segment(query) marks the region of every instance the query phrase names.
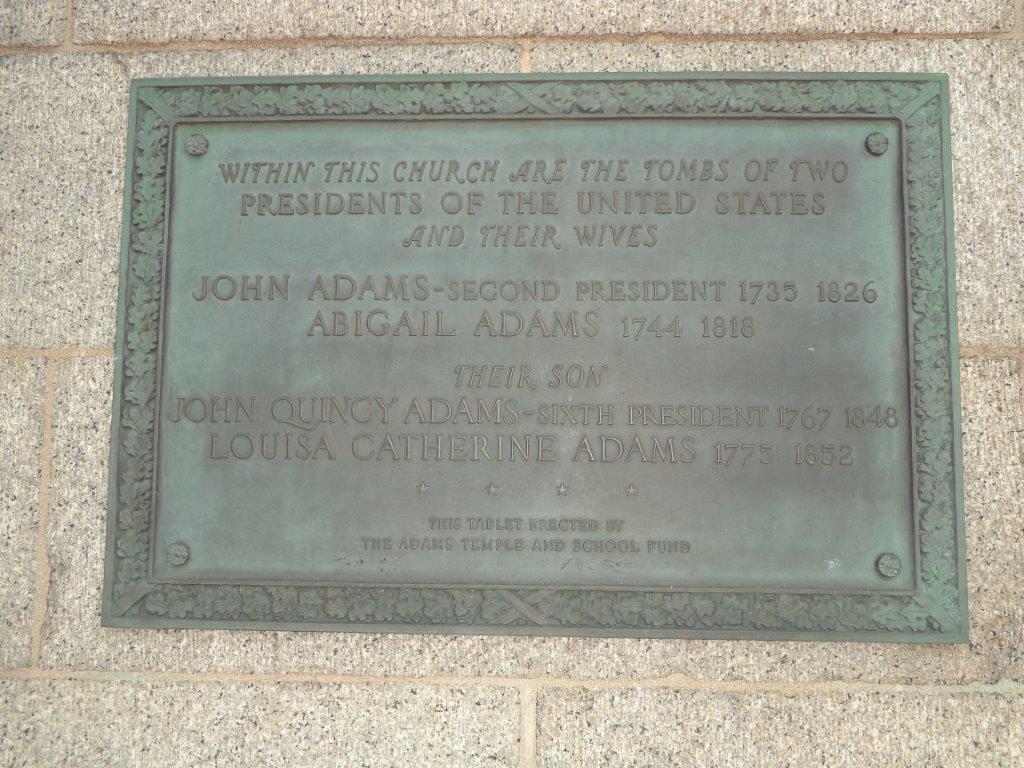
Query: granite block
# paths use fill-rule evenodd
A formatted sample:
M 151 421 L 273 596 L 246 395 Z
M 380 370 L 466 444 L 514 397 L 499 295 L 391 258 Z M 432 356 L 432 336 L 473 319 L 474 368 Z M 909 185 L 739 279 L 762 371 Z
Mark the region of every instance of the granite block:
M 785 693 L 769 692 L 737 693 L 683 690 L 635 689 L 607 691 L 541 691 L 538 712 L 538 768 L 593 766 L 631 768 L 635 766 L 685 766 L 689 768 L 825 766 L 829 768 L 860 768 L 871 765 L 892 768 L 1014 768 L 1024 757 L 1024 697 L 1019 695 L 930 692 Z
M 66 32 L 68 2 L 64 0 L 4 0 L 0 5 L 0 46 L 13 45 L 55 45 L 64 41 Z
M 517 764 L 518 702 L 515 689 L 469 686 L 457 688 L 411 685 L 339 685 L 304 683 L 209 683 L 144 681 L 19 679 L 0 681 L 0 764 L 23 766 L 74 766 L 78 768 L 180 768 L 184 766 L 238 767 L 258 765 L 337 768 L 375 766 L 411 767 L 510 766 Z
M 159 52 L 124 55 L 118 57 L 131 77 L 267 76 L 294 75 L 382 75 L 472 72 L 487 73 L 519 71 L 522 51 L 516 44 L 483 44 L 463 45 L 402 45 L 278 48 L 240 50 Z
M 30 660 L 38 506 L 39 498 L 45 364 L 41 359 L 0 359 L 0 465 L 3 469 L 3 481 L 0 485 L 0 668 L 27 666 Z
M 114 328 L 127 96 L 127 77 L 112 57 L 72 56 L 14 56 L 0 59 L 0 268 L 6 289 L 0 292 L 0 347 L 102 346 L 112 344 Z
M 559 0 L 555 2 L 488 3 L 483 0 L 435 0 L 429 3 L 412 0 L 351 0 L 341 3 L 293 2 L 269 5 L 250 0 L 235 2 L 140 0 L 113 2 L 107 0 L 81 0 L 75 4 L 75 40 L 79 42 L 159 42 L 171 40 L 225 40 L 283 38 L 376 38 L 532 36 L 674 34 L 681 35 L 720 34 L 954 32 L 999 32 L 1013 28 L 1013 0 L 902 2 L 895 0 L 830 3 L 825 0 L 807 0 L 803 2 L 736 0 L 616 0 Z

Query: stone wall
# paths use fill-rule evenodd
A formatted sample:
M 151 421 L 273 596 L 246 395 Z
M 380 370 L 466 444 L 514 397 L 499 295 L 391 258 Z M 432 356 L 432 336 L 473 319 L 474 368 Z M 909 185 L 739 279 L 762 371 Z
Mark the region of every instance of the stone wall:
M 0 764 L 23 766 L 709 766 L 1015 766 L 1024 764 L 1024 221 L 1024 22 L 1020 0 L 792 0 L 554 0 L 489 4 L 471 0 L 352 0 L 340 3 L 191 0 L 0 0 L 0 720 Z M 129 80 L 140 76 L 575 71 L 608 70 L 942 71 L 950 75 L 971 640 L 959 646 L 128 630 L 99 627 L 117 273 Z

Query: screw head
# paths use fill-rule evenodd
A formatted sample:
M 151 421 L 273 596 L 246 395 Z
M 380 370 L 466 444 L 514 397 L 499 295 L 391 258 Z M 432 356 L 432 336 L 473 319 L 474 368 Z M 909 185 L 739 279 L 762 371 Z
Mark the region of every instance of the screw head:
M 887 137 L 881 133 L 877 132 L 873 132 L 866 137 L 865 146 L 868 152 L 876 156 L 880 156 L 886 152 L 889 145 L 889 141 Z
M 166 556 L 168 561 L 172 566 L 179 567 L 183 565 L 189 560 L 190 552 L 188 545 L 180 541 L 171 543 L 167 549 Z
M 209 143 L 205 136 L 198 133 L 190 135 L 186 140 L 185 145 L 185 149 L 187 153 L 193 156 L 200 156 L 206 153 Z
M 893 578 L 898 574 L 901 568 L 901 561 L 899 557 L 892 553 L 883 553 L 877 559 L 875 565 L 878 572 L 885 578 Z

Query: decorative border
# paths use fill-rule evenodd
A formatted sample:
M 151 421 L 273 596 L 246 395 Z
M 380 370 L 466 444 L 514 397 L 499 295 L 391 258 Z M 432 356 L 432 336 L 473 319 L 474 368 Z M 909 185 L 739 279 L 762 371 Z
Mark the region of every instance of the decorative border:
M 103 620 L 106 626 L 208 627 L 623 636 L 702 636 L 933 642 L 964 642 L 967 638 L 966 588 L 962 547 L 962 471 L 960 467 L 958 367 L 954 302 L 947 81 L 945 75 L 706 74 L 362 78 L 323 78 L 135 81 L 132 86 L 119 321 Z M 570 117 L 583 116 L 781 116 L 862 115 L 900 118 L 904 122 L 913 390 L 915 510 L 919 527 L 918 590 L 910 595 L 612 591 L 608 590 L 164 585 L 149 582 L 157 382 L 170 137 L 176 122 L 189 119 L 318 116 L 378 119 L 398 117 Z

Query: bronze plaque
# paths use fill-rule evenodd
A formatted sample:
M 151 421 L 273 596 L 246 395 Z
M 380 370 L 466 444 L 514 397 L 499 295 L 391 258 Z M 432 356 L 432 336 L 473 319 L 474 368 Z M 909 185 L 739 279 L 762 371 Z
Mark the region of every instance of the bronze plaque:
M 144 80 L 132 85 L 103 621 L 112 626 L 963 641 L 966 631 L 946 78 L 934 75 L 624 75 L 557 76 Z

